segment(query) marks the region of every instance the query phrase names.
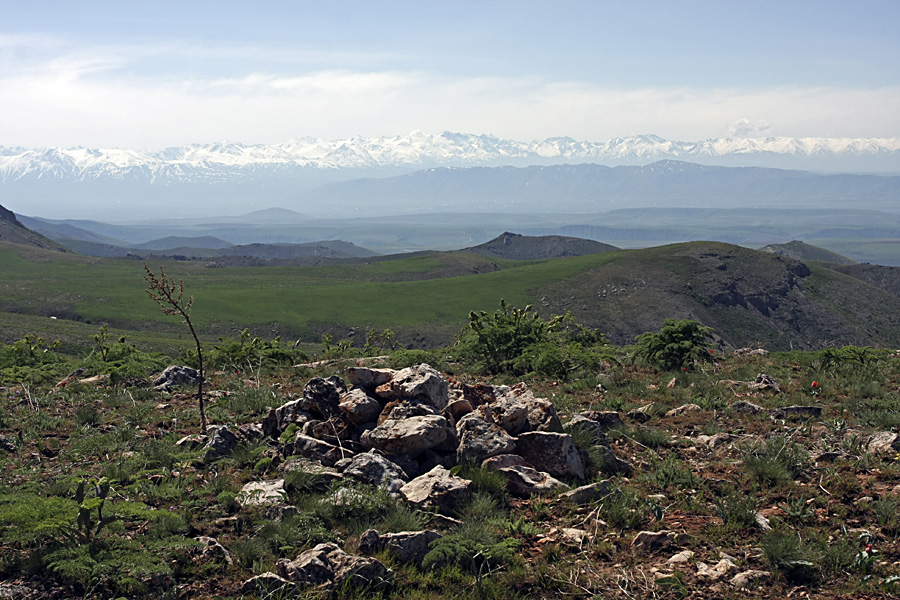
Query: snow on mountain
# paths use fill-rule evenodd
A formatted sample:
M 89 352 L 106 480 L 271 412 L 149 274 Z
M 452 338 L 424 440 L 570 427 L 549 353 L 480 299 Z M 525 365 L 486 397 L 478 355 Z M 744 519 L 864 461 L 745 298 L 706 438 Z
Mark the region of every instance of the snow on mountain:
M 654 134 L 612 139 L 605 142 L 578 141 L 564 136 L 523 143 L 491 136 L 453 133 L 426 134 L 418 131 L 404 136 L 334 140 L 300 138 L 273 145 L 247 145 L 235 143 L 195 144 L 152 152 L 118 149 L 59 148 L 33 149 L 0 147 L 0 184 L 21 181 L 141 181 L 163 183 L 197 183 L 262 180 L 271 177 L 302 177 L 317 171 L 356 170 L 410 170 L 442 166 L 493 166 L 581 162 L 611 164 L 633 164 L 668 159 L 710 163 L 715 161 L 770 166 L 804 167 L 815 168 L 816 161 L 829 160 L 833 171 L 848 163 L 847 170 L 858 169 L 861 160 L 879 161 L 868 170 L 899 170 L 900 138 L 853 139 L 843 138 L 722 138 L 691 142 L 666 140 Z

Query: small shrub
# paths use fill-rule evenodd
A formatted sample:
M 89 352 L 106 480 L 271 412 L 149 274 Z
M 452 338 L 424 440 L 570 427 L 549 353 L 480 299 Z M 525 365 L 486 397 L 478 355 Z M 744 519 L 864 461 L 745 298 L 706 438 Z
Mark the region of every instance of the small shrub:
M 663 430 L 651 427 L 642 427 L 638 426 L 630 430 L 626 436 L 630 438 L 639 444 L 648 448 L 658 448 L 668 446 L 671 441 L 671 437 L 669 433 Z
M 635 355 L 657 369 L 667 371 L 692 369 L 696 363 L 711 361 L 711 356 L 707 348 L 713 329 L 692 320 L 686 319 L 679 321 L 667 318 L 659 332 L 647 332 L 637 336 Z
M 254 472 L 258 474 L 264 474 L 269 471 L 273 468 L 273 459 L 270 457 L 264 457 L 260 458 L 254 466 Z
M 661 461 L 655 463 L 653 471 L 646 476 L 647 480 L 651 481 L 657 484 L 660 488 L 665 489 L 669 487 L 684 488 L 689 488 L 695 486 L 695 478 L 690 470 L 683 468 L 683 462 L 672 456 L 668 456 Z
M 425 555 L 422 565 L 424 569 L 432 569 L 447 565 L 456 565 L 472 574 L 481 575 L 503 565 L 511 563 L 520 544 L 518 540 L 510 538 L 491 543 L 486 543 L 467 537 L 463 532 L 444 536 L 431 543 L 431 550 Z
M 284 431 L 280 434 L 279 439 L 280 444 L 290 444 L 295 440 L 297 433 L 301 430 L 300 426 L 296 423 L 292 423 L 294 422 L 288 424 Z

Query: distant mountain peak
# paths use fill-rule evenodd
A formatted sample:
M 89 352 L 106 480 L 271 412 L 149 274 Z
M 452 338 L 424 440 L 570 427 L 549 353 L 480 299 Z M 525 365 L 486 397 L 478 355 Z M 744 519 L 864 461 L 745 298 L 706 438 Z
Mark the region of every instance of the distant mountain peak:
M 430 134 L 416 131 L 402 136 L 332 140 L 297 138 L 275 145 L 248 145 L 233 143 L 194 144 L 151 152 L 124 149 L 70 148 L 25 149 L 0 147 L 0 182 L 41 179 L 76 181 L 146 179 L 157 182 L 195 182 L 258 179 L 296 175 L 309 170 L 364 169 L 416 169 L 441 166 L 481 166 L 547 164 L 578 162 L 613 164 L 636 164 L 659 160 L 699 162 L 766 162 L 757 166 L 771 166 L 778 161 L 805 162 L 812 166 L 823 161 L 877 160 L 871 171 L 900 170 L 900 138 L 720 138 L 689 142 L 668 140 L 653 134 L 614 138 L 604 142 L 578 141 L 570 137 L 551 137 L 540 141 L 524 142 L 499 138 L 486 134 L 478 135 L 449 132 Z

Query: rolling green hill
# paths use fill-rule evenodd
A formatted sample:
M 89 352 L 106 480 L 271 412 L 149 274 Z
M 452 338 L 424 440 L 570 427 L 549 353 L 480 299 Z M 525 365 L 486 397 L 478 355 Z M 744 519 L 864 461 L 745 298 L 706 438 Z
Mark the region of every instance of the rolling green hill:
M 554 235 L 542 236 L 525 236 L 509 232 L 505 232 L 496 238 L 482 244 L 461 250 L 463 252 L 470 252 L 487 256 L 520 260 L 534 260 L 550 258 L 558 258 L 570 256 L 579 256 L 617 250 L 615 246 L 581 238 Z
M 515 261 L 459 252 L 427 252 L 311 267 L 209 267 L 208 261 L 178 261 L 150 264 L 154 270 L 162 265 L 170 276 L 184 279 L 186 293 L 196 296 L 193 319 L 207 339 L 235 335 L 246 326 L 256 335 L 317 342 L 326 331 L 338 339 L 355 335 L 360 346 L 366 330 L 391 328 L 407 346 L 432 347 L 446 343 L 466 324 L 469 310 L 494 310 L 502 297 L 511 305 L 533 304 L 541 314 L 572 312 L 578 322 L 603 330 L 615 343 L 630 343 L 638 333 L 657 329 L 666 318 L 692 318 L 715 328 L 722 346 L 762 345 L 770 349 L 815 348 L 835 344 L 900 346 L 900 301 L 895 284 L 878 285 L 881 266 L 859 273 L 820 263 L 804 263 L 787 257 L 716 242 L 693 242 L 639 250 L 620 250 L 582 256 L 534 261 Z M 62 322 L 107 323 L 120 330 L 179 337 L 182 325 L 164 314 L 147 298 L 140 261 L 84 257 L 4 243 L 0 247 L 0 321 L 5 341 L 21 333 L 21 315 L 46 317 L 34 322 L 34 332 L 53 338 Z M 894 281 L 886 270 L 885 281 Z

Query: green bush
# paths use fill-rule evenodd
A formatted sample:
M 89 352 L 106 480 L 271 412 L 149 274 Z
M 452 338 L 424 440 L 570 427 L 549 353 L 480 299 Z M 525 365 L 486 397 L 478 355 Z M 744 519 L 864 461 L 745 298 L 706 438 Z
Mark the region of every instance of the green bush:
M 431 550 L 425 555 L 422 565 L 424 569 L 429 569 L 449 565 L 456 565 L 473 574 L 479 575 L 498 567 L 512 562 L 516 551 L 521 543 L 513 538 L 507 538 L 501 541 L 492 543 L 486 543 L 467 537 L 463 532 L 444 536 L 431 543 Z
M 282 366 L 287 366 L 307 360 L 307 356 L 302 352 L 285 344 L 277 337 L 273 340 L 266 341 L 259 337 L 252 337 L 248 329 L 241 331 L 240 339 L 220 338 L 220 344 L 209 353 L 209 362 L 211 367 L 233 371 L 257 371 L 261 369 L 270 369 Z
M 501 299 L 500 308 L 492 314 L 471 312 L 469 316 L 469 325 L 458 334 L 456 348 L 461 359 L 470 363 L 475 370 L 493 374 L 506 373 L 517 375 L 532 373 L 548 377 L 564 379 L 577 372 L 596 368 L 604 358 L 606 339 L 601 333 L 576 323 L 570 313 L 552 316 L 546 320 L 533 311 L 530 304 L 523 309 L 509 306 Z
M 710 361 L 711 355 L 707 347 L 711 339 L 713 329 L 692 320 L 686 319 L 681 320 L 667 319 L 658 332 L 645 332 L 636 338 L 636 356 L 655 368 L 666 371 L 692 369 L 696 363 Z

